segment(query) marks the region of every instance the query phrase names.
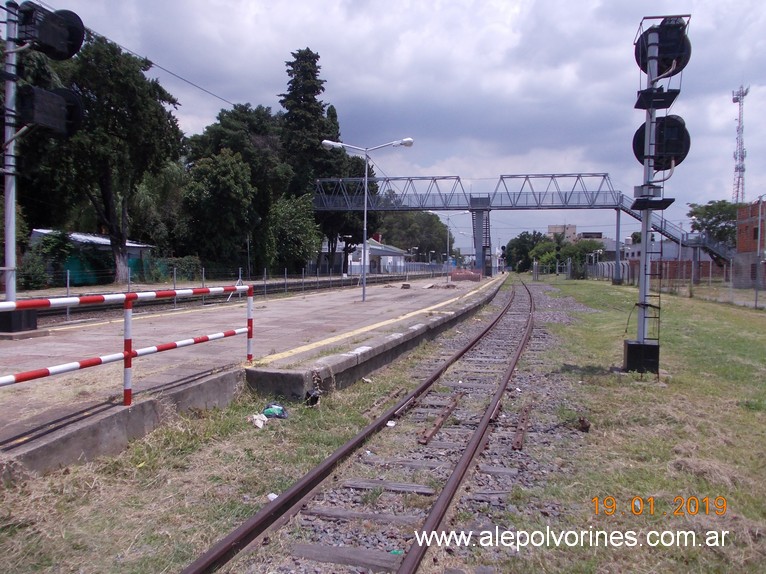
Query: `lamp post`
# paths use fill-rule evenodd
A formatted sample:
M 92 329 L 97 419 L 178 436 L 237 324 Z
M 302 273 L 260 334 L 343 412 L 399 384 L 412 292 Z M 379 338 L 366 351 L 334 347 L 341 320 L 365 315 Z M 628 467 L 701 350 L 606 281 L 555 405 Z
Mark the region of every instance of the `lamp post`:
M 762 229 L 763 213 L 762 209 L 764 194 L 761 194 L 758 199 L 758 225 L 756 251 L 756 262 L 755 285 L 755 291 L 754 308 L 758 310 L 758 303 L 759 283 L 762 274 L 763 258 L 763 251 L 762 247 L 763 243 Z
M 368 180 L 369 152 L 388 146 L 397 147 L 402 146 L 407 147 L 411 147 L 415 141 L 411 138 L 405 138 L 376 146 L 363 148 L 339 142 L 335 142 L 330 140 L 323 140 L 321 146 L 328 150 L 339 148 L 343 148 L 358 151 L 364 154 L 365 162 L 364 191 L 363 239 L 362 268 L 362 302 L 366 301 L 366 278 L 367 256 L 367 217 L 368 195 Z

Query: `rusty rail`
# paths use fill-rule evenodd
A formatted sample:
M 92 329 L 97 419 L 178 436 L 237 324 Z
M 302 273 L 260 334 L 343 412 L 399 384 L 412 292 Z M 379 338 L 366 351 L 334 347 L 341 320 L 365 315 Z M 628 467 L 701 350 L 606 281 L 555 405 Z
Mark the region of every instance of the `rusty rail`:
M 445 486 L 433 506 L 421 530 L 425 533 L 435 532 L 440 526 L 446 513 L 474 459 L 483 447 L 488 437 L 491 423 L 522 353 L 531 336 L 533 325 L 534 302 L 529 288 L 522 283 L 530 298 L 530 310 L 528 315 L 523 338 L 512 358 L 511 362 L 503 375 L 503 381 L 495 393 L 478 426 Z M 405 556 L 397 572 L 399 574 L 415 574 L 428 548 L 414 543 Z M 506 309 L 510 307 L 511 301 Z

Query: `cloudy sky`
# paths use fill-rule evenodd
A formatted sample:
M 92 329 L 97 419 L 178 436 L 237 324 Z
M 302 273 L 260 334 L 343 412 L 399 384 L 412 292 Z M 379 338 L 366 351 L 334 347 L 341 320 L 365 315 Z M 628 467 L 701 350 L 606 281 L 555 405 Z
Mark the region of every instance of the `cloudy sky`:
M 360 0 L 50 0 L 43 5 L 77 12 L 87 27 L 164 68 L 151 71 L 182 104 L 176 115 L 188 136 L 202 131 L 229 102 L 280 108 L 278 95 L 287 89 L 286 66 L 292 52 L 307 47 L 320 55 L 321 76 L 326 82 L 322 100 L 338 109 L 343 142 L 366 148 L 404 137 L 415 138 L 413 148 L 385 148 L 373 154 L 378 173 L 390 176 L 457 175 L 472 193 L 490 193 L 505 174 L 607 172 L 615 188 L 629 195 L 644 175 L 631 150 L 632 135 L 645 119 L 645 112 L 634 109 L 637 91 L 647 86 L 635 62 L 633 45 L 644 17 L 688 14 L 692 56 L 689 65 L 668 86 L 682 91 L 670 112 L 682 116 L 691 135 L 691 152 L 665 184 L 665 196 L 677 198 L 664 216 L 688 230 L 687 203 L 732 198 L 737 109 L 731 94 L 742 85 L 751 89 L 745 100 L 746 200 L 753 200 L 766 191 L 766 10 L 762 0 Z M 492 241 L 504 243 L 525 230 L 546 230 L 548 224 L 576 224 L 579 231 L 601 231 L 610 238 L 615 236 L 613 211 L 491 212 Z M 466 215 L 451 217 L 457 246 L 469 246 L 470 218 Z M 621 235 L 626 236 L 641 226 L 624 215 Z M 644 29 L 658 21 L 643 22 Z

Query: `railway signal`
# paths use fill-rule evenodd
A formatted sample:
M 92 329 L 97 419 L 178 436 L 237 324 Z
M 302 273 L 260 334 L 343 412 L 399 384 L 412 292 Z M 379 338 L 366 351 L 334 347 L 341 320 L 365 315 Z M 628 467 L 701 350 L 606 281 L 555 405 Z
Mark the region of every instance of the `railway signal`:
M 15 147 L 17 139 L 26 131 L 36 126 L 51 130 L 55 134 L 70 136 L 78 129 L 82 116 L 82 111 L 79 99 L 73 91 L 60 89 L 48 90 L 30 85 L 18 91 L 17 55 L 21 51 L 29 49 L 39 51 L 54 60 L 65 60 L 74 56 L 81 48 L 85 35 L 85 28 L 78 15 L 68 10 L 50 11 L 32 2 L 23 2 L 20 6 L 10 0 L 6 5 L 6 37 L 4 70 L 5 96 L 4 161 L 3 165 L 5 192 L 5 256 L 3 269 L 5 280 L 7 301 L 16 301 L 16 160 Z M 37 328 L 36 314 L 30 310 L 28 317 L 1 317 L 0 325 L 7 323 L 9 330 L 33 330 Z M 9 311 L 11 315 L 28 312 Z
M 32 2 L 21 3 L 18 14 L 18 29 L 16 42 L 23 49 L 30 48 L 44 54 L 53 60 L 60 61 L 71 59 L 80 49 L 85 37 L 85 29 L 81 19 L 73 12 L 66 10 L 51 12 Z M 18 106 L 20 125 L 45 127 L 58 135 L 71 136 L 78 130 L 82 119 L 82 106 L 78 96 L 70 90 L 59 88 L 50 90 L 30 85 L 26 85 L 18 89 Z
M 633 152 L 644 168 L 643 184 L 634 188 L 633 210 L 640 211 L 642 223 L 639 280 L 638 325 L 637 340 L 625 340 L 624 353 L 624 367 L 626 371 L 659 373 L 659 300 L 653 303 L 649 299 L 652 260 L 649 250 L 650 221 L 653 210 L 665 210 L 675 199 L 664 196 L 662 183 L 671 177 L 674 169 L 684 160 L 690 149 L 690 137 L 682 118 L 673 114 L 657 118 L 657 110 L 668 110 L 680 93 L 680 89 L 667 89 L 658 83 L 679 73 L 687 66 L 691 56 L 691 45 L 686 33 L 690 15 L 659 17 L 660 23 L 640 32 L 635 43 L 634 55 L 637 64 L 647 77 L 646 88 L 639 91 L 635 108 L 646 111 L 646 121 L 638 129 L 633 138 Z M 669 174 L 657 179 L 657 173 L 669 170 Z

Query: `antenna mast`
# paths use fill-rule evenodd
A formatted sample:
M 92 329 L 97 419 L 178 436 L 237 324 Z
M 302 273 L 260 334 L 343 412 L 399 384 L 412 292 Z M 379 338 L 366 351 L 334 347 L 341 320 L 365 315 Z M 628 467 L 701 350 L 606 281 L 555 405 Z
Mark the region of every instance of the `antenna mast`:
M 732 102 L 738 104 L 739 110 L 737 124 L 737 131 L 736 148 L 733 156 L 735 160 L 734 177 L 734 182 L 732 196 L 732 202 L 736 204 L 745 202 L 745 184 L 744 179 L 746 151 L 744 145 L 743 133 L 744 127 L 743 122 L 744 100 L 749 91 L 749 87 L 745 88 L 740 86 L 739 90 L 732 92 Z

